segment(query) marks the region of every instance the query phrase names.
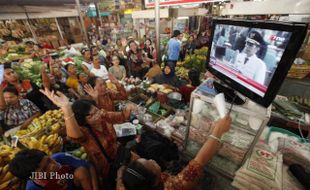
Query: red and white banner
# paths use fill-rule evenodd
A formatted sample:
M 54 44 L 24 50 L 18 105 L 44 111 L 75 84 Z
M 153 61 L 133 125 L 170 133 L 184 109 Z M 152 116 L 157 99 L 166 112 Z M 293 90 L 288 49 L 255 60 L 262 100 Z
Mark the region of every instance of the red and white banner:
M 212 2 L 219 2 L 224 0 L 160 0 L 160 5 L 161 7 L 166 6 L 171 6 L 187 4 L 203 3 Z M 149 8 L 154 7 L 155 7 L 155 0 L 145 0 L 145 7 Z

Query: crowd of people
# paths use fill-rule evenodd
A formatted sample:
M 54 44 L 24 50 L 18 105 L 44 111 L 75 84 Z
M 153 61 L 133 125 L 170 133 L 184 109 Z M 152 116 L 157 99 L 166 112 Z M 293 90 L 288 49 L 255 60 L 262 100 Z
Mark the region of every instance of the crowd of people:
M 83 48 L 80 52 L 69 46 L 64 51 L 68 54 L 83 55 L 82 72 L 77 72 L 77 67 L 71 59 L 65 66 L 56 54 L 44 56 L 41 69 L 42 89 L 28 80 L 21 80 L 17 73 L 12 69 L 10 63 L 6 63 L 4 69 L 4 80 L 0 87 L 0 109 L 2 124 L 4 131 L 19 126 L 25 128 L 37 117 L 48 110 L 59 109 L 63 110 L 67 138 L 83 146 L 88 154 L 88 161 L 83 161 L 64 153 L 58 153 L 49 157 L 44 152 L 33 149 L 23 150 L 16 154 L 9 166 L 11 173 L 21 179 L 27 180 L 26 189 L 93 189 L 97 190 L 108 189 L 149 189 L 191 189 L 197 185 L 203 173 L 203 168 L 212 157 L 220 143 L 220 137 L 229 129 L 231 121 L 229 115 L 216 122 L 212 134 L 194 159 L 176 176 L 172 176 L 166 173 L 162 173 L 161 169 L 155 161 L 141 158 L 134 152 L 118 143 L 115 130 L 112 125 L 128 121 L 132 113 L 138 108 L 132 104 L 127 104 L 125 108 L 120 111 L 115 111 L 114 100 L 127 100 L 128 95 L 124 87 L 119 81 L 129 76 L 152 79 L 156 83 L 168 85 L 183 93 L 185 101 L 189 101 L 190 94 L 200 83 L 200 72 L 192 69 L 189 73 L 189 83 L 184 83 L 175 74 L 176 61 L 178 61 L 182 50 L 179 40 L 181 33 L 176 30 L 168 45 L 168 58 L 163 68 L 157 63 L 155 47 L 150 39 L 146 39 L 144 43 L 139 44 L 131 38 L 125 47 L 118 41 L 115 47 L 102 47 L 93 46 L 89 49 Z M 72 175 L 72 178 L 58 179 L 51 176 L 53 172 Z M 106 83 L 107 79 L 116 86 L 117 91 L 109 90 Z M 192 38 L 186 48 L 190 49 L 190 53 L 194 47 Z M 36 173 L 47 173 L 48 179 L 38 177 Z M 28 51 L 36 52 L 29 46 Z

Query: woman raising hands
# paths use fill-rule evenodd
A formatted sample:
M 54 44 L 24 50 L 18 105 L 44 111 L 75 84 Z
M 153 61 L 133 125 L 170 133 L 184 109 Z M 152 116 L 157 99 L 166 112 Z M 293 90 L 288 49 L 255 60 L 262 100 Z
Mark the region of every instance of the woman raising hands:
M 115 180 L 108 180 L 110 176 L 116 175 L 115 167 L 112 172 L 110 167 L 113 166 L 115 160 L 127 162 L 136 158 L 130 151 L 118 145 L 115 131 L 112 124 L 125 122 L 129 117 L 132 110 L 136 108 L 131 105 L 127 106 L 122 112 L 107 112 L 107 111 L 98 109 L 95 102 L 90 100 L 78 100 L 71 104 L 66 96 L 59 92 L 50 91 L 47 89 L 40 91 L 44 94 L 56 105 L 61 108 L 64 113 L 64 117 L 66 126 L 67 136 L 84 146 L 90 160 L 96 167 L 96 172 L 99 179 L 99 189 L 113 188 Z M 118 157 L 122 154 L 127 156 L 120 158 Z

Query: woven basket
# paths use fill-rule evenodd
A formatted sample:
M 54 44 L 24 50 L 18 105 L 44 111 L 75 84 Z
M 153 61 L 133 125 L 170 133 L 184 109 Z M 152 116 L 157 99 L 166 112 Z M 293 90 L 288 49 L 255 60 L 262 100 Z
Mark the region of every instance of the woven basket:
M 291 68 L 288 73 L 288 77 L 292 78 L 301 79 L 305 78 L 310 72 L 310 65 L 308 64 L 304 64 L 300 65 L 294 64 Z

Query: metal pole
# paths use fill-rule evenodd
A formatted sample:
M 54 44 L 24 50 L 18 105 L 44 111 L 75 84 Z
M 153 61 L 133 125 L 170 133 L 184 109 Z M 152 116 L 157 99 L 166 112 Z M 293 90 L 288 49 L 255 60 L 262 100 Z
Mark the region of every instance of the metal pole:
M 96 13 L 100 23 L 99 25 L 97 21 L 96 22 L 96 26 L 99 38 L 100 36 L 100 30 L 102 23 L 100 12 L 99 8 L 99 4 L 94 2 L 94 3 L 96 9 Z
M 29 21 L 30 20 L 29 17 L 28 13 L 25 6 L 23 6 L 27 19 L 25 22 L 26 22 L 26 26 L 27 24 L 29 28 L 31 33 L 32 33 L 32 35 L 34 39 L 37 43 L 39 43 L 38 39 L 35 33 L 35 31 L 33 31 L 33 29 L 30 24 Z
M 155 20 L 156 26 L 155 24 L 156 32 L 156 45 L 157 61 L 159 63 L 161 63 L 160 46 L 160 0 L 155 0 Z
M 82 28 L 82 32 L 84 37 L 84 41 L 86 41 L 86 42 L 89 47 L 89 41 L 86 30 L 82 14 L 81 13 L 80 1 L 79 0 L 75 0 L 77 9 L 79 15 L 80 21 Z
M 55 18 L 56 25 L 59 32 L 60 36 L 62 40 L 64 39 L 63 35 L 58 22 L 57 18 Z
M 31 33 L 34 39 L 37 43 L 39 43 L 38 40 L 38 39 L 30 24 L 28 20 L 30 19 L 26 18 L 28 19 L 24 21 L 26 23 L 24 24 L 28 26 Z
M 100 23 L 100 25 L 101 27 L 103 23 L 102 18 L 100 14 L 99 3 L 95 3 L 96 9 Z

